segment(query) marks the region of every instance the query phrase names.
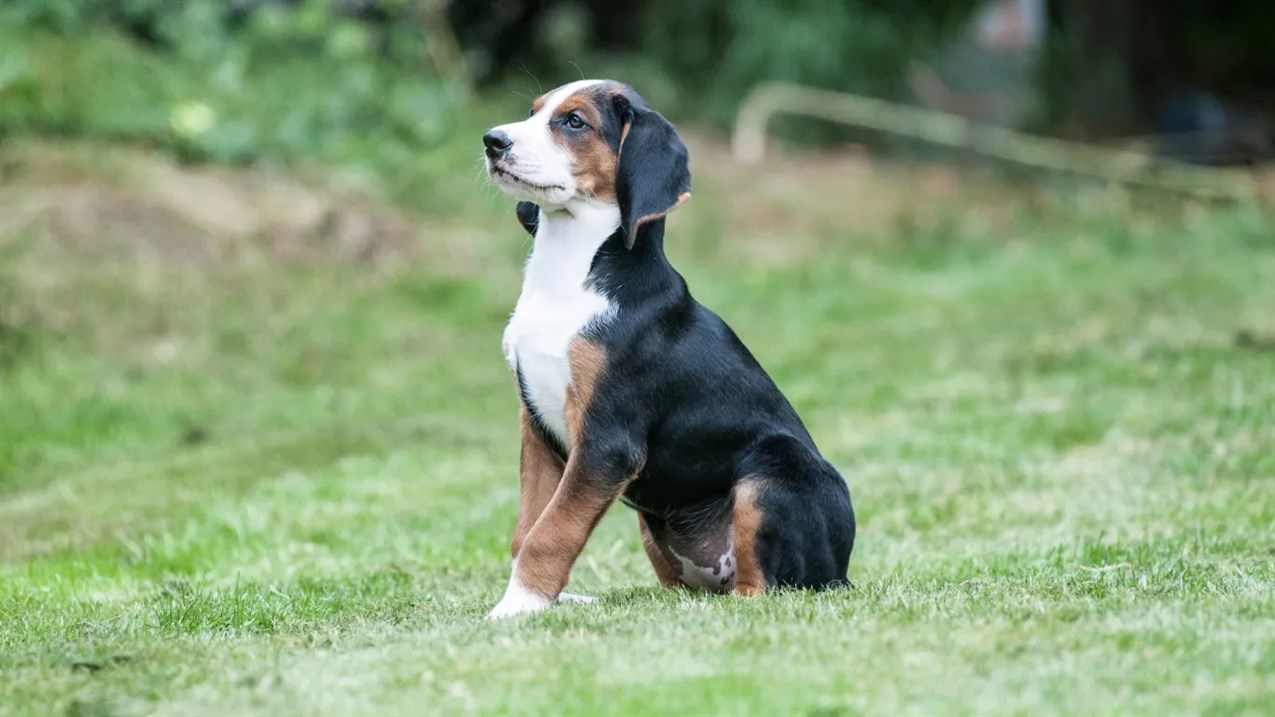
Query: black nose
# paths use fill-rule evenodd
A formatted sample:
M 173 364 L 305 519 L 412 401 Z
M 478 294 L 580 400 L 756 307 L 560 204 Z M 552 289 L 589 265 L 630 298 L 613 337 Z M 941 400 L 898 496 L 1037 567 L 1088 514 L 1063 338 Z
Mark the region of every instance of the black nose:
M 487 156 L 494 159 L 508 152 L 512 146 L 513 142 L 504 130 L 494 129 L 487 132 L 483 137 L 483 142 L 486 148 L 485 152 Z

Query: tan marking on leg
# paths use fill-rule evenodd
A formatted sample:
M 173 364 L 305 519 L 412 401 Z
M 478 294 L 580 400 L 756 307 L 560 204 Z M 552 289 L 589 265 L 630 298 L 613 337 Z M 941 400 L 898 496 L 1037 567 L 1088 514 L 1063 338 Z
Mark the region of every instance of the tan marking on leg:
M 578 337 L 568 345 L 568 357 L 571 373 L 564 409 L 569 439 L 573 447 L 561 480 L 550 501 L 525 537 L 518 555 L 516 578 L 528 589 L 542 596 L 556 598 L 568 581 L 571 569 L 596 525 L 640 469 L 620 480 L 616 476 L 596 475 L 585 460 L 586 418 L 600 377 L 606 367 L 606 354 L 601 347 Z
M 756 537 L 761 525 L 762 515 L 756 500 L 761 488 L 757 479 L 745 479 L 737 484 L 733 490 L 734 506 L 733 540 L 737 566 L 734 592 L 739 595 L 750 596 L 764 593 L 766 589 L 766 579 L 759 562 L 756 547 Z
M 661 586 L 665 588 L 676 588 L 680 586 L 677 572 L 664 556 L 657 545 L 643 515 L 639 512 L 638 519 L 643 547 L 654 569 Z
M 511 555 L 516 559 L 526 536 L 552 498 L 564 472 L 564 463 L 553 451 L 533 424 L 530 412 L 524 404 L 521 411 L 520 499 L 517 523 L 511 543 Z
M 530 590 L 542 596 L 556 598 L 568 582 L 571 569 L 594 529 L 612 503 L 622 493 L 627 481 L 609 485 L 590 475 L 574 453 L 567 465 L 563 478 L 553 497 L 526 537 L 521 549 L 516 570 L 517 579 Z
M 585 339 L 575 338 L 570 342 L 567 353 L 571 376 L 571 383 L 566 390 L 566 402 L 564 413 L 568 436 L 573 446 L 580 446 L 584 431 L 586 415 L 592 401 L 594 393 L 600 378 L 606 367 L 606 353 L 602 347 Z

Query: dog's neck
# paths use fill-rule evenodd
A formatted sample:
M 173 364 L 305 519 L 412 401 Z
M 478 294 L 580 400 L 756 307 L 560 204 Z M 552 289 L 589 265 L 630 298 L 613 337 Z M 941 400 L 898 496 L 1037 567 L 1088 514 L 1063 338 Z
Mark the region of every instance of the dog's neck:
M 597 251 L 616 231 L 620 223 L 620 210 L 614 205 L 581 202 L 565 207 L 541 208 L 532 251 L 524 271 L 524 291 L 554 291 L 557 287 L 564 291 L 578 291 L 586 282 Z
M 547 242 L 556 242 L 570 240 L 589 243 L 595 250 L 619 227 L 621 216 L 617 205 L 579 200 L 574 200 L 564 206 L 541 207 L 536 235 L 536 243 Z
M 541 208 L 533 248 L 524 273 L 524 292 L 552 286 L 574 291 L 587 284 L 609 296 L 613 289 L 623 285 L 629 289 L 626 293 L 633 299 L 673 288 L 684 294 L 686 285 L 669 263 L 663 251 L 664 219 L 655 220 L 642 226 L 634 246 L 627 249 L 620 225 L 620 212 L 617 206 L 592 202 L 574 202 L 564 207 Z

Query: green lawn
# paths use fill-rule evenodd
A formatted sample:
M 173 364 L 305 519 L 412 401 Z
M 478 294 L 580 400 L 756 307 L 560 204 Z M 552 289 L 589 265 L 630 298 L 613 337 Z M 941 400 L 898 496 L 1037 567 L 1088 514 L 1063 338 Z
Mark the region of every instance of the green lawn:
M 698 297 L 729 321 L 795 403 L 825 454 L 849 480 L 860 522 L 849 591 L 743 600 L 659 591 L 626 508 L 604 520 L 574 572 L 572 587 L 602 602 L 493 625 L 481 619 L 505 587 L 517 494 L 517 404 L 498 346 L 527 246 L 507 202 L 482 185 L 468 144 L 428 158 L 432 200 L 404 216 L 376 206 L 358 180 L 284 180 L 277 170 L 186 170 L 113 148 L 10 143 L 0 155 L 6 176 L 0 190 L 0 715 L 265 714 L 916 714 L 1275 714 L 1275 216 L 1254 206 L 1211 207 L 1071 185 L 1021 190 L 946 174 L 802 157 L 777 160 L 769 176 L 728 167 L 718 148 L 692 146 L 696 199 L 672 218 L 668 248 Z M 294 192 L 236 224 L 255 188 L 283 182 Z

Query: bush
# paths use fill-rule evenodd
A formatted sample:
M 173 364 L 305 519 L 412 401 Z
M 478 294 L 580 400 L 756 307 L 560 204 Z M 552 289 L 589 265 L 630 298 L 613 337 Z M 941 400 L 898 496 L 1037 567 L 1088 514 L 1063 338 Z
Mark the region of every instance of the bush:
M 0 134 L 51 133 L 139 140 L 171 149 L 184 157 L 241 163 L 268 154 L 316 156 L 340 161 L 372 152 L 385 154 L 432 145 L 447 136 L 461 92 L 431 71 L 420 23 L 402 3 L 380 3 L 383 10 L 396 12 L 392 22 L 371 22 L 325 0 L 305 0 L 290 6 L 273 3 L 251 3 L 196 0 L 174 3 L 157 0 L 108 0 L 85 7 L 69 0 L 13 0 L 0 11 Z
M 908 63 L 932 51 L 949 32 L 968 16 L 969 0 L 941 3 L 918 0 L 848 0 L 839 3 L 822 0 L 793 0 L 783 3 L 746 2 L 726 3 L 709 0 L 653 0 L 646 4 L 642 52 L 655 58 L 682 86 L 697 89 L 687 95 L 695 104 L 687 109 L 723 122 L 729 119 L 743 95 L 761 80 L 788 80 L 825 88 L 885 97 L 896 96 L 901 90 Z

